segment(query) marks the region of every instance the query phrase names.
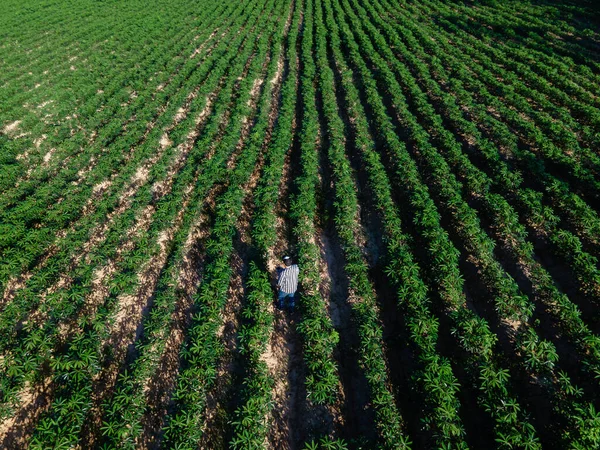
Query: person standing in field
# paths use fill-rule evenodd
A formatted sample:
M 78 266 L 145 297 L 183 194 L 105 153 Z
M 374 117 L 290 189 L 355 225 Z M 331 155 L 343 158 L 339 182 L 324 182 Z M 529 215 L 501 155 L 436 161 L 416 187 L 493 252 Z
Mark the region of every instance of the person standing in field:
M 292 263 L 291 257 L 286 256 L 282 259 L 286 267 L 278 267 L 278 274 L 279 274 L 277 283 L 278 293 L 278 308 L 283 310 L 286 306 L 286 301 L 290 312 L 293 312 L 295 307 L 295 294 L 297 289 L 298 281 L 299 269 L 298 265 Z

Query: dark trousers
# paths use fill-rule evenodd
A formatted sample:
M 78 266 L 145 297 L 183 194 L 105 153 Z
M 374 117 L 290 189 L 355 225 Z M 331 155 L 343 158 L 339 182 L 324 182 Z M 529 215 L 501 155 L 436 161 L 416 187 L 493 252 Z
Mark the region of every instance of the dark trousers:
M 280 309 L 284 309 L 287 303 L 288 309 L 293 310 L 295 306 L 295 292 L 293 293 L 287 293 L 280 290 L 278 293 L 278 308 Z

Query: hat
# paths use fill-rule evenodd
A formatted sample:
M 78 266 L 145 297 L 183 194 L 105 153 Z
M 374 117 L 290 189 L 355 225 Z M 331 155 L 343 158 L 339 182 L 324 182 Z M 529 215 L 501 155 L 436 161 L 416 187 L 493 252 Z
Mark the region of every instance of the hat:
M 283 259 L 284 261 L 292 258 L 289 257 L 291 256 L 284 256 Z

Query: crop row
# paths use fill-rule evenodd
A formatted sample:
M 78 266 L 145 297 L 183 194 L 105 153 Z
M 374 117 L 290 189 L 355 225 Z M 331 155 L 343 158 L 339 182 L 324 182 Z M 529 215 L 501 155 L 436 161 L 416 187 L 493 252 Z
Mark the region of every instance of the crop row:
M 303 268 L 300 276 L 302 319 L 297 328 L 304 341 L 304 357 L 308 370 L 306 385 L 309 399 L 316 404 L 333 404 L 339 396 L 339 383 L 338 368 L 332 353 L 340 339 L 326 311 L 326 303 L 319 291 L 320 276 L 319 267 L 319 249 L 315 240 L 316 233 L 315 224 L 317 212 L 317 199 L 316 194 L 319 183 L 319 161 L 318 150 L 321 140 L 315 100 L 315 86 L 317 73 L 313 55 L 314 29 L 313 0 L 307 0 L 305 6 L 300 57 L 301 70 L 300 91 L 302 117 L 299 134 L 300 148 L 300 172 L 295 181 L 297 194 L 291 200 L 289 213 L 293 226 L 293 232 L 297 239 L 298 264 Z
M 79 218 L 85 202 L 94 197 L 94 188 L 110 180 L 112 187 L 122 186 L 135 174 L 139 163 L 154 152 L 162 132 L 161 124 L 165 128 L 177 112 L 171 108 L 162 115 L 161 106 L 170 102 L 181 104 L 190 91 L 190 74 L 198 69 L 195 61 L 186 60 L 181 71 L 175 70 L 183 64 L 176 59 L 166 66 L 164 82 L 168 81 L 173 71 L 175 76 L 164 90 L 157 92 L 152 84 L 146 91 L 139 91 L 131 108 L 121 108 L 120 103 L 130 97 L 128 92 L 126 98 L 111 97 L 110 105 L 94 115 L 92 128 L 98 128 L 98 134 L 93 145 L 87 145 L 87 139 L 79 132 L 60 145 L 61 152 L 55 156 L 60 160 L 78 153 L 82 148 L 86 149 L 79 157 L 70 160 L 68 166 L 56 174 L 42 172 L 40 178 L 34 177 L 18 185 L 13 192 L 4 194 L 2 210 L 3 223 L 1 244 L 3 248 L 2 288 L 7 278 L 33 266 L 55 238 L 57 232 L 65 228 Z M 83 184 L 79 178 L 79 172 L 92 164 L 94 160 L 98 160 Z M 166 39 L 164 48 L 160 46 L 148 57 L 152 60 L 164 53 L 170 42 Z M 211 66 L 206 60 L 197 75 L 208 74 Z M 70 128 L 64 127 L 64 132 L 54 138 L 64 140 Z M 114 81 L 116 89 L 124 79 L 116 77 Z M 136 114 L 136 122 L 128 122 L 130 114 Z M 219 52 L 214 50 L 213 64 L 218 60 Z M 189 41 L 182 40 L 180 45 L 193 46 Z M 185 91 L 178 90 L 182 85 L 186 87 Z M 123 126 L 127 122 L 127 129 L 123 133 Z M 44 225 L 35 228 L 35 224 Z M 179 41 L 176 35 L 174 42 Z M 94 112 L 97 107 L 92 106 Z
M 202 411 L 206 406 L 206 395 L 216 379 L 219 359 L 223 356 L 224 349 L 221 334 L 224 308 L 229 300 L 229 283 L 233 272 L 230 260 L 234 250 L 233 235 L 247 192 L 247 185 L 263 146 L 264 138 L 272 105 L 273 83 L 268 83 L 261 93 L 260 110 L 255 123 L 236 163 L 235 169 L 229 172 L 229 188 L 222 196 L 216 208 L 215 221 L 211 237 L 206 248 L 207 254 L 205 272 L 199 290 L 194 299 L 194 314 L 190 325 L 188 342 L 182 352 L 182 367 L 179 372 L 177 385 L 172 397 L 175 401 L 175 412 L 167 418 L 166 444 L 177 448 L 196 445 L 203 432 Z M 284 29 L 282 22 L 289 5 L 283 2 L 276 5 L 271 25 L 265 28 L 273 35 L 260 35 L 256 64 L 265 64 L 265 55 L 271 46 L 276 49 L 280 47 Z M 266 73 L 261 74 L 261 79 L 272 80 L 279 59 L 273 51 L 270 56 Z M 240 104 L 248 107 L 247 100 Z

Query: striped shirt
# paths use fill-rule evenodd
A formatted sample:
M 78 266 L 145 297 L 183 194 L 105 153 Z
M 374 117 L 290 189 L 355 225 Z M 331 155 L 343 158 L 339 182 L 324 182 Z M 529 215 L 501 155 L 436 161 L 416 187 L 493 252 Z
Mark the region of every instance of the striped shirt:
M 290 266 L 285 268 L 280 272 L 278 280 L 278 286 L 282 292 L 289 293 L 295 293 L 297 289 L 299 269 L 298 265 L 294 264 Z

